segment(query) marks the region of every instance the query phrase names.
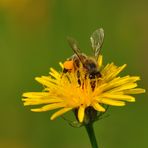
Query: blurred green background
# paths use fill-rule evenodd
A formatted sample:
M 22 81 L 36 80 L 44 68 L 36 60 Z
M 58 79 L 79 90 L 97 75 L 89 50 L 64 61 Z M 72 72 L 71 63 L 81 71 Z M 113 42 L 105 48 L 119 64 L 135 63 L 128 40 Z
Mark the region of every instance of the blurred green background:
M 59 118 L 54 121 L 50 121 L 50 112 L 38 113 L 33 113 L 29 111 L 30 107 L 24 107 L 21 100 L 21 96 L 23 92 L 32 91 L 39 91 L 43 88 L 34 80 L 34 76 L 48 75 L 49 66 L 59 69 L 58 62 L 63 61 L 72 54 L 72 50 L 68 46 L 66 39 L 67 36 L 73 36 L 79 41 L 81 49 L 86 53 L 91 53 L 89 37 L 92 32 L 99 27 L 103 27 L 105 31 L 105 40 L 102 52 L 104 56 L 105 63 L 113 61 L 118 65 L 128 64 L 124 74 L 140 75 L 142 79 L 139 84 L 144 88 L 148 88 L 148 71 L 147 67 L 148 59 L 148 0 L 126 0 L 122 1 L 114 0 L 110 1 L 98 0 L 49 0 L 0 0 L 0 66 L 1 70 L 0 75 L 1 80 L 0 117 L 0 148 L 86 148 L 90 148 L 90 143 L 84 128 L 76 129 L 69 126 L 63 119 Z M 148 100 L 146 94 L 136 95 L 137 101 L 134 103 L 129 103 L 124 107 L 111 107 L 109 111 L 110 116 L 95 123 L 95 131 L 100 148 L 148 148 Z

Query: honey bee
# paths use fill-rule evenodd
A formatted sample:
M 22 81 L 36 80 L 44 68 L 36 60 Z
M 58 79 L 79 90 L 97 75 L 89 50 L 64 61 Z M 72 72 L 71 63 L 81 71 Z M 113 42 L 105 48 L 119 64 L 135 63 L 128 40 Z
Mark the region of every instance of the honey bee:
M 97 63 L 100 53 L 103 44 L 104 36 L 104 30 L 101 28 L 100 28 L 93 32 L 93 33 L 90 38 L 91 43 L 94 56 L 87 56 L 86 54 L 82 53 L 79 47 L 78 46 L 77 41 L 72 38 L 68 38 L 68 41 L 70 46 L 74 52 L 74 55 L 69 58 L 65 61 L 63 65 L 64 65 L 63 73 L 72 72 L 77 72 L 77 75 L 78 79 L 79 79 L 80 75 L 80 71 L 79 70 L 81 65 L 85 73 L 85 77 L 90 77 L 88 78 L 93 79 L 101 77 L 101 74 L 99 70 L 98 61 Z M 79 84 L 81 83 L 80 80 L 79 80 L 78 80 Z

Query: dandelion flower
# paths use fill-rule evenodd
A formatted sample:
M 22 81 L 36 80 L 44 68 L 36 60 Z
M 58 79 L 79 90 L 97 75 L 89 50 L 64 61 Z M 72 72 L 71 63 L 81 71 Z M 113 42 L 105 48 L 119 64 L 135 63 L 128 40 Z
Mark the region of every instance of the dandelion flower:
M 64 68 L 64 64 L 60 63 L 62 69 L 60 72 L 52 68 L 51 68 L 48 76 L 37 77 L 34 79 L 44 86 L 44 90 L 41 92 L 28 92 L 23 94 L 23 101 L 25 106 L 31 105 L 40 105 L 40 107 L 34 108 L 30 111 L 37 112 L 41 112 L 48 111 L 56 109 L 55 113 L 53 113 L 50 119 L 53 120 L 58 117 L 71 110 L 75 111 L 77 119 L 81 124 L 85 121 L 87 114 L 88 116 L 89 109 L 93 111 L 93 113 L 102 112 L 107 111 L 104 105 L 115 106 L 125 106 L 126 102 L 135 102 L 135 98 L 132 94 L 138 94 L 146 92 L 141 88 L 137 88 L 137 82 L 141 78 L 138 76 L 130 76 L 128 75 L 123 77 L 119 76 L 120 72 L 126 67 L 126 64 L 117 67 L 114 63 L 110 63 L 103 67 L 102 60 L 103 58 L 101 54 L 99 54 L 97 60 L 97 65 L 99 69 L 100 76 L 92 79 L 86 72 L 83 63 L 80 62 L 80 65 L 78 71 L 77 69 L 69 72 L 63 72 Z M 71 66 L 73 64 L 69 63 L 71 64 L 67 66 Z
M 51 116 L 51 120 L 52 120 L 61 115 L 71 110 L 77 109 L 78 113 L 77 115 L 79 122 L 83 122 L 85 111 L 88 107 L 92 107 L 95 110 L 99 112 L 105 112 L 105 107 L 104 109 L 103 104 L 114 106 L 124 106 L 128 102 L 135 102 L 135 97 L 131 96 L 133 94 L 145 93 L 145 90 L 141 88 L 137 88 L 137 81 L 141 79 L 137 76 L 127 76 L 121 77 L 117 75 L 126 67 L 126 64 L 118 67 L 114 63 L 110 63 L 103 67 L 100 72 L 102 76 L 98 79 L 92 80 L 88 77 L 84 78 L 84 74 L 83 69 L 80 69 L 80 80 L 82 85 L 79 84 L 77 74 L 76 72 L 67 73 L 63 75 L 63 73 L 59 72 L 52 68 L 50 70 L 49 76 L 36 77 L 35 79 L 45 87 L 44 92 L 32 92 L 24 93 L 23 96 L 24 105 L 44 105 L 40 108 L 31 109 L 31 111 L 36 112 L 42 112 L 56 109 L 60 109 Z M 100 55 L 98 62 L 99 64 L 102 63 L 102 56 Z M 92 89 L 92 84 L 93 80 L 96 84 L 94 89 Z M 99 66 L 102 67 L 102 64 Z

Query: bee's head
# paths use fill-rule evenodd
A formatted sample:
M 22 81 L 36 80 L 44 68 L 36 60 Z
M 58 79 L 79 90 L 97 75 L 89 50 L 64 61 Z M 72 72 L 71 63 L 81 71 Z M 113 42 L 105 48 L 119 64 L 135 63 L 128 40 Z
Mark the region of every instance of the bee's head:
M 95 71 L 93 70 L 97 69 L 97 63 L 93 58 L 87 57 L 83 60 L 83 64 L 82 62 L 84 68 L 89 71 Z
M 96 78 L 101 77 L 101 75 L 98 69 L 98 65 L 96 61 L 92 58 L 87 58 L 83 64 L 83 66 L 86 70 L 90 79 L 96 79 L 94 78 L 98 77 Z

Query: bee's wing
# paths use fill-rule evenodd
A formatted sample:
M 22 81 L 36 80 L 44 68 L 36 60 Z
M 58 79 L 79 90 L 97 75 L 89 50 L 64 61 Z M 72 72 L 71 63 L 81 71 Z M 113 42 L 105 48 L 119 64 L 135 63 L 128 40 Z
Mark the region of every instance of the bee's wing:
M 71 48 L 73 49 L 74 53 L 78 54 L 76 55 L 81 54 L 81 52 L 78 46 L 78 42 L 73 38 L 71 37 L 67 37 L 68 42 Z
M 82 54 L 78 46 L 78 44 L 76 40 L 70 37 L 67 37 L 68 42 L 70 46 L 79 59 L 83 65 L 84 61 L 84 60 L 81 55 Z
M 90 38 L 92 46 L 93 52 L 94 50 L 94 54 L 96 58 L 97 59 L 98 59 L 101 48 L 103 44 L 104 36 L 104 30 L 101 28 L 100 28 L 95 31 L 93 33 Z

